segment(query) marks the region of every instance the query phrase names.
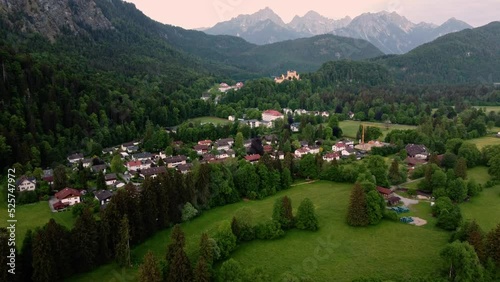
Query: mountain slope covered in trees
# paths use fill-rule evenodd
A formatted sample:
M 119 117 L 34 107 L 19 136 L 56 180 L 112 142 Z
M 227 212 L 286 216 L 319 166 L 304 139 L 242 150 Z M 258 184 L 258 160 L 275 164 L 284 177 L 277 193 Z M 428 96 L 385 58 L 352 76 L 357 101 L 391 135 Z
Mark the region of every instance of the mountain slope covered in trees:
M 473 29 L 466 30 L 441 37 L 430 43 L 425 44 L 415 49 L 404 55 L 387 57 L 375 60 L 388 66 L 399 80 L 403 83 L 407 82 L 412 83 L 426 84 L 439 83 L 451 83 L 458 84 L 462 83 L 485 84 L 491 84 L 500 81 L 500 31 L 500 22 L 493 22 L 485 26 Z

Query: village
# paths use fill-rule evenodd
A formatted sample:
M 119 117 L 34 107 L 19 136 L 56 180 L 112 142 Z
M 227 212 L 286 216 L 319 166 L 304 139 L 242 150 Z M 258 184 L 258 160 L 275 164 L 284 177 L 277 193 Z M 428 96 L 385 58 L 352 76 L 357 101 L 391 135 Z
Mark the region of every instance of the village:
M 284 160 L 287 153 L 296 161 L 307 155 L 320 155 L 324 162 L 329 163 L 349 159 L 353 161 L 359 161 L 368 155 L 373 148 L 385 147 L 392 145 L 378 140 L 364 141 L 364 127 L 361 139 L 356 141 L 345 138 L 341 138 L 327 146 L 322 139 L 312 143 L 302 140 L 296 140 L 300 146 L 286 153 L 278 149 L 279 137 L 275 134 L 270 134 L 243 140 L 244 153 L 239 156 L 235 151 L 235 136 L 214 140 L 200 140 L 195 143 L 184 144 L 180 141 L 174 141 L 172 145 L 176 151 L 191 152 L 190 154 L 177 154 L 167 155 L 165 151 L 153 152 L 143 151 L 140 140 L 127 142 L 113 147 L 103 149 L 101 156 L 85 156 L 81 153 L 75 153 L 67 156 L 67 167 L 73 170 L 83 168 L 95 176 L 102 174 L 107 188 L 98 190 L 94 186 L 86 190 L 81 190 L 68 187 L 56 192 L 49 200 L 49 208 L 54 212 L 63 211 L 83 201 L 83 196 L 90 195 L 99 203 L 101 209 L 104 209 L 116 190 L 124 187 L 131 182 L 140 191 L 142 182 L 148 177 L 155 178 L 168 170 L 175 170 L 182 174 L 189 174 L 194 164 L 205 164 L 220 163 L 231 160 L 243 160 L 250 163 L 258 162 L 265 153 L 272 159 Z M 252 128 L 272 128 L 277 120 L 286 120 L 287 115 L 310 115 L 319 116 L 327 121 L 330 112 L 310 112 L 301 109 L 293 111 L 284 107 L 281 112 L 273 109 L 262 111 L 262 118 L 258 120 L 237 119 L 233 116 L 229 116 L 227 120 Z M 405 162 L 409 170 L 426 163 L 429 157 L 429 153 L 426 147 L 422 145 L 408 144 L 406 148 L 407 156 Z M 18 189 L 20 193 L 27 191 L 34 191 L 37 186 L 37 180 L 33 177 L 22 176 L 18 181 Z M 393 195 L 393 191 L 387 187 L 376 187 L 389 205 L 397 205 L 401 199 Z M 52 185 L 54 181 L 54 169 L 43 170 L 42 182 Z M 111 171 L 111 159 L 118 156 L 123 167 L 117 172 Z M 289 125 L 290 131 L 296 134 L 299 130 L 299 123 L 295 122 Z

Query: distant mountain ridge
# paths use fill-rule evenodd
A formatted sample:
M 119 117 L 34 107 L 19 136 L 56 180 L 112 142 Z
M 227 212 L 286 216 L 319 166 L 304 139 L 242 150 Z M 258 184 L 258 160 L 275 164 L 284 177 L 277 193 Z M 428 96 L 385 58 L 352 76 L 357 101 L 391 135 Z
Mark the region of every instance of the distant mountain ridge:
M 327 18 L 314 11 L 310 11 L 302 17 L 296 15 L 290 23 L 285 24 L 281 18 L 268 7 L 250 15 L 241 15 L 230 20 L 219 23 L 212 27 L 202 30 L 208 34 L 219 35 L 223 34 L 237 36 L 242 38 L 252 43 L 262 45 L 292 39 L 330 33 L 336 35 L 347 37 L 363 39 L 369 41 L 386 54 L 400 54 L 408 52 L 414 48 L 446 34 L 463 30 L 472 27 L 466 23 L 453 18 L 439 26 L 427 23 L 416 24 L 394 12 L 365 13 L 353 19 L 347 17 L 337 20 Z
M 424 23 L 415 24 L 404 17 L 394 12 L 390 13 L 385 11 L 377 13 L 366 13 L 359 16 L 352 20 L 346 27 L 333 31 L 333 34 L 349 37 L 364 39 L 370 42 L 376 46 L 382 51 L 387 54 L 400 54 L 405 53 L 425 43 L 429 42 L 443 35 L 454 32 L 460 31 L 464 29 L 471 28 L 471 26 L 461 21 L 452 18 L 440 26 L 436 26 L 432 24 Z
M 480 84 L 492 86 L 494 82 L 500 81 L 500 22 L 493 22 L 484 26 L 445 35 L 431 42 L 418 47 L 404 55 L 386 56 L 373 60 L 387 66 L 399 81 L 404 83 L 429 84 Z
M 176 74 L 178 78 L 188 73 L 192 77 L 208 75 L 231 77 L 235 79 L 246 79 L 265 76 L 277 75 L 289 69 L 295 69 L 300 72 L 314 71 L 327 61 L 344 59 L 359 60 L 373 58 L 384 54 L 374 46 L 363 40 L 341 37 L 333 35 L 286 41 L 279 37 L 280 42 L 271 46 L 252 44 L 239 37 L 223 35 L 208 35 L 202 32 L 159 23 L 147 17 L 132 4 L 119 0 L 41 0 L 26 4 L 24 0 L 0 0 L 0 36 L 3 31 L 11 33 L 12 38 L 29 36 L 34 33 L 40 34 L 68 52 L 67 56 L 77 55 L 87 59 L 90 64 L 97 69 L 125 72 L 131 75 L 143 74 L 154 75 L 162 72 Z M 263 30 L 282 29 L 285 24 L 271 10 L 264 10 L 254 19 L 242 16 L 239 20 L 243 24 L 251 26 L 250 30 L 255 29 L 255 22 Z M 36 52 L 51 48 L 50 44 L 43 44 Z M 177 77 L 170 75 L 169 80 L 174 84 Z M 53 8 L 58 12 L 44 12 Z M 58 52 L 55 56 L 65 56 Z

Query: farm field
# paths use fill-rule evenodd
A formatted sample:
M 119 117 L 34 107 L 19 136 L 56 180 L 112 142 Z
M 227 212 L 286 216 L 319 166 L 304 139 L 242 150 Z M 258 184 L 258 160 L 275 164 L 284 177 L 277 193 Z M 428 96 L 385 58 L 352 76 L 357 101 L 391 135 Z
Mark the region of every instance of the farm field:
M 188 223 L 183 223 L 182 227 L 186 234 L 187 251 L 192 263 L 195 263 L 200 235 L 203 231 L 211 232 L 221 221 L 230 220 L 235 211 L 245 206 L 253 211 L 256 222 L 270 217 L 275 199 L 287 195 L 291 198 L 295 213 L 301 200 L 308 196 L 315 204 L 320 224 L 319 231 L 313 232 L 294 230 L 288 231 L 284 238 L 273 241 L 253 241 L 239 246 L 232 256 L 246 268 L 260 267 L 270 274 L 273 281 L 278 280 L 284 272 L 290 272 L 295 275 L 309 277 L 314 281 L 331 281 L 332 277 L 337 281 L 349 281 L 357 277 L 374 276 L 388 279 L 393 278 L 405 278 L 423 274 L 431 275 L 438 274 L 442 266 L 439 251 L 446 244 L 449 234 L 432 226 L 418 227 L 397 222 L 383 221 L 380 225 L 364 228 L 352 228 L 345 223 L 346 212 L 352 185 L 321 181 L 311 184 L 298 185 L 261 201 L 242 202 L 214 209 Z M 134 268 L 123 270 L 112 264 L 101 267 L 90 273 L 73 277 L 73 281 L 109 281 L 115 279 L 134 279 L 137 271 L 137 266 L 146 252 L 151 249 L 160 259 L 164 258 L 170 230 L 165 230 L 133 249 Z M 419 213 L 423 218 L 428 211 L 424 210 Z M 319 259 L 314 256 L 318 249 L 320 253 Z M 391 265 L 391 268 L 381 268 L 380 265 Z
M 379 139 L 383 140 L 387 134 L 392 130 L 397 129 L 403 130 L 410 129 L 415 129 L 416 126 L 407 125 L 393 124 L 389 124 L 387 128 L 386 123 L 365 122 L 348 120 L 339 122 L 339 125 L 343 132 L 344 136 L 351 138 L 356 138 L 356 135 L 361 124 L 364 124 L 368 126 L 378 127 L 382 130 L 383 136 Z

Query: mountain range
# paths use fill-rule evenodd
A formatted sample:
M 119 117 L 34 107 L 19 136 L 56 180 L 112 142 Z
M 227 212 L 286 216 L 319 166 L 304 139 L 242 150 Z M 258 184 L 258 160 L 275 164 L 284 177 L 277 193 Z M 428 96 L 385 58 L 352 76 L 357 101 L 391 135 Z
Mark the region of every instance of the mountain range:
M 223 34 L 237 36 L 256 44 L 268 44 L 286 40 L 323 34 L 331 34 L 367 40 L 386 54 L 402 54 L 446 34 L 463 30 L 472 27 L 466 23 L 453 18 L 439 26 L 427 23 L 416 24 L 394 12 L 365 13 L 353 19 L 347 17 L 337 20 L 327 18 L 314 11 L 310 11 L 302 17 L 295 16 L 291 22 L 287 24 L 275 13 L 268 7 L 250 15 L 240 15 L 228 21 L 218 23 L 214 27 L 202 30 L 208 34 L 218 35 Z
M 500 80 L 498 69 L 500 54 L 500 24 L 495 22 L 483 27 L 465 30 L 441 36 L 460 26 L 467 27 L 462 22 L 452 19 L 440 26 L 425 24 L 414 24 L 395 13 L 364 14 L 351 20 L 347 18 L 337 21 L 329 20 L 314 12 L 309 12 L 303 17 L 297 17 L 291 22 L 304 33 L 321 33 L 332 26 L 336 26 L 338 35 L 325 34 L 261 45 L 250 43 L 240 37 L 225 35 L 209 35 L 203 32 L 162 24 L 147 17 L 132 4 L 119 0 L 43 0 L 28 2 L 21 0 L 0 0 L 0 42 L 11 42 L 12 46 L 22 46 L 36 58 L 50 58 L 54 61 L 73 59 L 79 62 L 79 68 L 101 72 L 109 72 L 131 77 L 145 75 L 151 77 L 161 77 L 166 89 L 175 89 L 198 78 L 207 76 L 240 80 L 278 75 L 289 69 L 294 69 L 302 73 L 317 71 L 325 62 L 346 60 L 371 61 L 387 68 L 396 81 L 421 84 L 438 83 L 478 83 L 478 74 L 486 80 Z M 346 37 L 353 30 L 370 32 L 373 36 L 367 39 L 387 37 L 398 38 L 412 34 L 420 40 L 429 40 L 429 32 L 438 39 L 422 45 L 403 55 L 385 55 L 376 46 L 384 43 L 397 46 L 400 50 L 413 48 L 415 41 L 406 40 L 407 46 L 396 40 L 386 40 L 373 44 L 365 40 Z M 263 9 L 258 18 L 240 16 L 240 21 L 249 27 L 261 22 L 271 22 L 280 28 L 288 28 L 286 24 L 269 9 Z M 303 18 L 316 19 L 308 22 Z

